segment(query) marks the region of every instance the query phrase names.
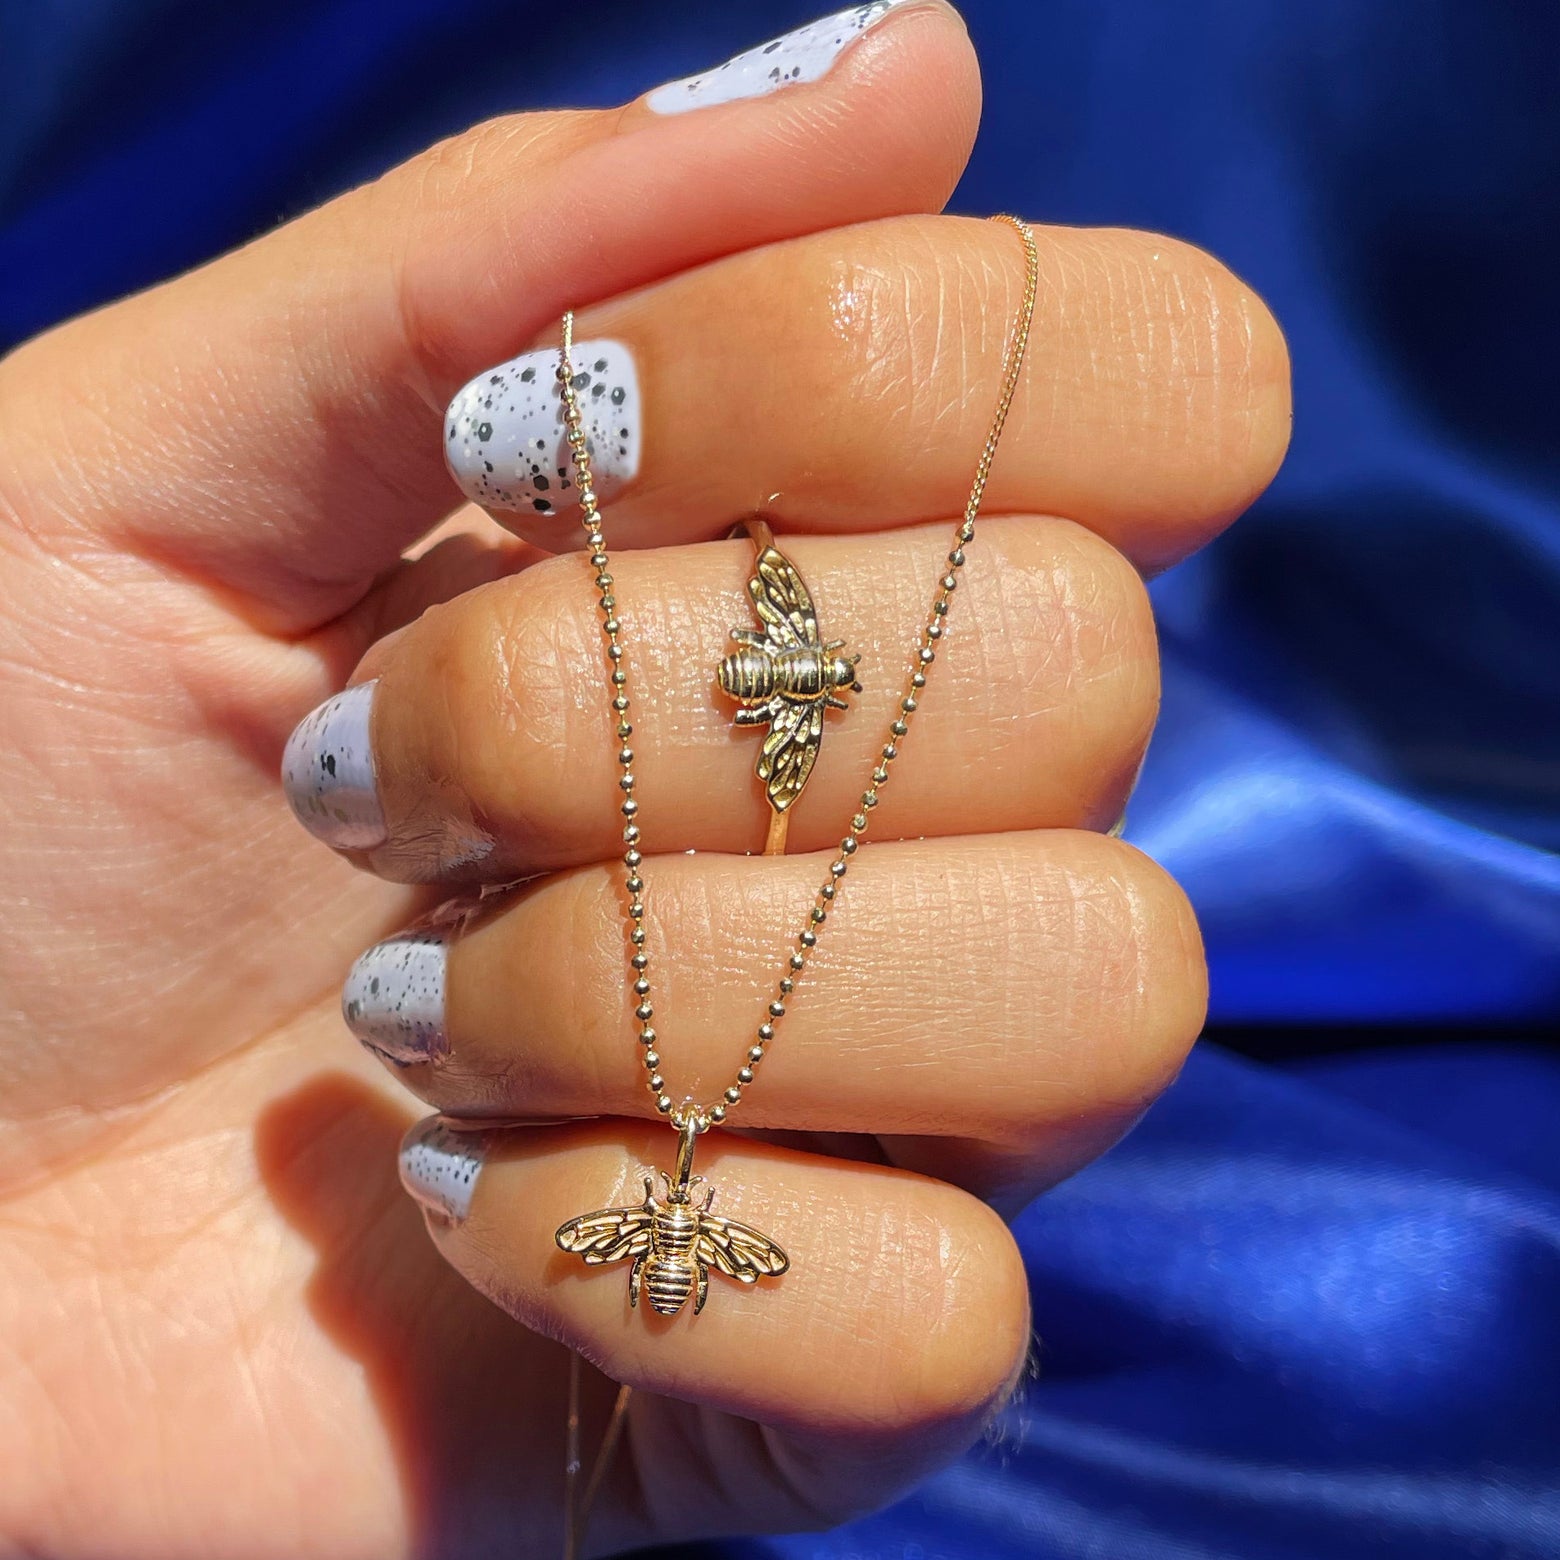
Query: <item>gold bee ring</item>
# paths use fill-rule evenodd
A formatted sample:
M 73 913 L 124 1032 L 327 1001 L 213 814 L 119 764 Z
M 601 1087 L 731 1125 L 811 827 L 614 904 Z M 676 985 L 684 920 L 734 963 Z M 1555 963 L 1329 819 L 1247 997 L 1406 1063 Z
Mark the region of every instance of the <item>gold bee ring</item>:
M 844 656 L 845 640 L 823 640 L 812 598 L 794 565 L 776 547 L 768 524 L 755 518 L 743 522 L 737 529 L 753 537 L 756 565 L 747 587 L 762 628 L 733 627 L 730 638 L 739 647 L 722 659 L 717 670 L 717 683 L 724 695 L 737 702 L 736 725 L 768 725 L 755 765 L 771 811 L 765 855 L 784 854 L 790 807 L 801 793 L 813 769 L 822 740 L 825 710 L 849 708 L 840 690 L 862 691 L 856 672 L 859 656 Z

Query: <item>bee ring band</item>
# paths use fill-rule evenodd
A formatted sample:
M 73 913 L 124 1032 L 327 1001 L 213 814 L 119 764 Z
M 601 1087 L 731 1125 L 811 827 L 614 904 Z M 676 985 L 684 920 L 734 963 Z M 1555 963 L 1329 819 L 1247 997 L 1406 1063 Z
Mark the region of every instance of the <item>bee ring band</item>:
M 721 693 L 736 703 L 735 724 L 767 727 L 754 766 L 771 811 L 765 855 L 784 855 L 791 808 L 808 782 L 822 742 L 826 710 L 849 708 L 844 693 L 862 691 L 855 670 L 860 657 L 845 655 L 845 641 L 824 639 L 812 598 L 794 565 L 775 547 L 772 532 L 764 521 L 752 517 L 740 523 L 733 534 L 745 532 L 755 544 L 755 569 L 746 586 L 761 626 L 732 628 L 730 637 L 735 647 L 718 665 L 716 680 Z

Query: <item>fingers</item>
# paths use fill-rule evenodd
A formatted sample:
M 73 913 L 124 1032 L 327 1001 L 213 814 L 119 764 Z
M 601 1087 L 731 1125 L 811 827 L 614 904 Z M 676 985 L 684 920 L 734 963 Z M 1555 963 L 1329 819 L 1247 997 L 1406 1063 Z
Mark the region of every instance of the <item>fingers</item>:
M 574 359 L 589 421 L 598 491 L 610 500 L 609 531 L 618 547 L 718 536 L 735 514 L 758 511 L 789 530 L 853 530 L 900 525 L 959 512 L 993 412 L 1002 357 L 1025 285 L 1024 251 L 1007 225 L 950 218 L 901 217 L 747 252 L 581 313 Z M 1285 344 L 1266 308 L 1239 280 L 1201 251 L 1162 237 L 1123 230 L 1040 229 L 1041 287 L 1022 380 L 987 494 L 990 510 L 1063 514 L 1100 532 L 1145 568 L 1158 568 L 1200 545 L 1250 503 L 1272 477 L 1288 441 L 1289 409 Z M 473 380 L 452 402 L 445 431 L 451 468 L 465 492 L 544 548 L 573 547 L 580 535 L 558 414 L 555 332 L 536 349 Z
M 940 207 L 963 166 L 979 109 L 976 67 L 960 21 L 944 4 L 875 8 L 868 29 L 851 26 L 783 53 L 799 73 L 770 84 L 743 70 L 728 78 L 763 95 L 684 93 L 674 114 L 651 102 L 600 113 L 522 115 L 485 124 L 205 270 L 68 326 L 15 353 L 0 372 L 10 498 L 17 507 L 107 537 L 238 592 L 270 627 L 296 633 L 337 615 L 450 505 L 437 419 L 452 390 L 484 364 L 505 359 L 569 306 L 613 294 L 748 245 L 874 216 Z
M 309 717 L 288 746 L 288 792 L 301 822 L 336 847 L 365 852 L 374 870 L 392 878 L 508 880 L 534 871 L 613 858 L 622 851 L 619 776 L 601 630 L 586 559 L 567 554 L 436 609 L 370 656 L 359 684 Z M 1158 689 L 1153 627 L 1142 582 L 1123 558 L 1091 534 L 1064 521 L 986 521 L 972 549 L 913 733 L 914 760 L 896 769 L 872 824 L 875 838 L 1068 826 L 1107 827 L 1118 816 L 1154 719 Z M 760 737 L 738 725 L 714 678 L 732 627 L 755 621 L 744 586 L 753 566 L 749 542 L 618 554 L 614 584 L 637 690 L 630 741 L 647 850 L 754 850 L 762 843 L 769 808 L 754 772 Z M 784 546 L 812 591 L 824 638 L 845 638 L 865 688 L 845 713 L 830 713 L 813 776 L 792 814 L 790 848 L 803 852 L 835 843 L 878 759 L 947 545 L 949 527 L 941 525 L 863 538 L 793 538 Z
M 779 1023 L 767 1011 L 829 857 L 658 856 L 645 867 L 652 1016 L 640 1019 L 625 967 L 620 876 L 601 866 L 551 878 L 467 922 L 448 921 L 370 948 L 352 969 L 342 999 L 348 1024 L 422 1099 L 451 1116 L 506 1118 L 655 1115 L 646 1067 L 663 1072 L 671 1097 L 717 1100 L 744 1064 L 755 1073 L 732 1120 L 756 1128 L 976 1138 L 1023 1152 L 1033 1186 L 1058 1180 L 1117 1137 L 1174 1076 L 1203 1022 L 1207 985 L 1195 921 L 1182 893 L 1161 869 L 1125 843 L 1086 832 L 1052 831 L 971 839 L 911 841 L 865 848 L 852 863 L 805 974 Z M 646 1023 L 656 1032 L 648 1065 L 639 1038 Z
M 699 1141 L 695 1167 L 715 1193 L 712 1212 L 755 1228 L 785 1250 L 789 1271 L 745 1285 L 711 1271 L 705 1308 L 695 1315 L 693 1293 L 674 1317 L 654 1312 L 643 1275 L 638 1305 L 629 1306 L 630 1261 L 592 1268 L 555 1246 L 555 1231 L 574 1216 L 609 1207 L 642 1208 L 645 1174 L 671 1168 L 677 1140 L 668 1129 L 619 1123 L 499 1132 L 455 1132 L 436 1118 L 409 1132 L 402 1154 L 402 1181 L 431 1214 L 430 1228 L 443 1254 L 478 1288 L 530 1327 L 571 1344 L 612 1378 L 646 1391 L 700 1403 L 838 1447 L 875 1443 L 908 1466 L 968 1440 L 1017 1375 L 1028 1340 L 1025 1278 L 1012 1240 L 996 1214 L 956 1189 L 900 1172 L 803 1155 L 717 1133 Z

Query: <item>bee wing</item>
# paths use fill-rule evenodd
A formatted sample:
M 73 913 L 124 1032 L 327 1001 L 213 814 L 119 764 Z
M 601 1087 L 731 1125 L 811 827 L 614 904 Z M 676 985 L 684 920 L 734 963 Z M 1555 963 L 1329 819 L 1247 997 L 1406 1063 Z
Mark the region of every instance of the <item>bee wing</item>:
M 784 1251 L 771 1239 L 749 1226 L 708 1213 L 703 1213 L 695 1243 L 695 1255 L 701 1261 L 746 1284 L 754 1283 L 760 1276 L 779 1276 L 788 1270 L 789 1260 Z
M 784 812 L 801 792 L 815 763 L 822 737 L 824 712 L 821 704 L 791 703 L 777 697 L 770 705 L 770 729 L 763 741 L 756 764 L 756 774 L 765 784 L 770 802 L 776 811 Z
M 817 646 L 821 643 L 815 611 L 809 592 L 794 567 L 780 552 L 770 546 L 758 554 L 755 574 L 748 582 L 748 589 L 758 615 L 765 625 L 770 640 L 779 647 Z
M 650 1249 L 653 1213 L 643 1206 L 600 1210 L 572 1219 L 559 1228 L 555 1235 L 556 1244 L 564 1251 L 580 1255 L 588 1265 L 600 1265 L 645 1255 Z

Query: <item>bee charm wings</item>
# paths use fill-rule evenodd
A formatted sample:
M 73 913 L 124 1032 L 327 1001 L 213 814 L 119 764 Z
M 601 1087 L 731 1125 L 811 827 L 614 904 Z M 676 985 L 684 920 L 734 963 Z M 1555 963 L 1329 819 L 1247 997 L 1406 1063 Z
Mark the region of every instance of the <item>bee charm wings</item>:
M 821 704 L 792 703 L 776 697 L 770 706 L 770 728 L 765 736 L 754 769 L 776 811 L 784 811 L 797 799 L 809 778 L 821 746 L 824 710 Z M 748 582 L 748 591 L 770 642 L 781 649 L 820 647 L 821 643 L 816 614 L 810 594 L 795 567 L 777 550 L 771 547 L 759 551 L 755 573 Z
M 764 624 L 768 639 L 781 649 L 819 647 L 821 643 L 816 614 L 810 595 L 796 568 L 773 546 L 760 549 L 756 561 L 756 571 L 747 585 L 758 616 Z
M 707 1213 L 701 1215 L 700 1230 L 695 1243 L 695 1253 L 698 1259 L 745 1284 L 752 1284 L 761 1276 L 779 1277 L 788 1270 L 789 1260 L 784 1251 L 765 1235 L 749 1226 Z
M 640 1206 L 607 1209 L 583 1215 L 569 1221 L 556 1232 L 556 1242 L 562 1250 L 581 1256 L 587 1265 L 596 1266 L 643 1256 L 651 1250 L 654 1214 L 648 1203 Z

